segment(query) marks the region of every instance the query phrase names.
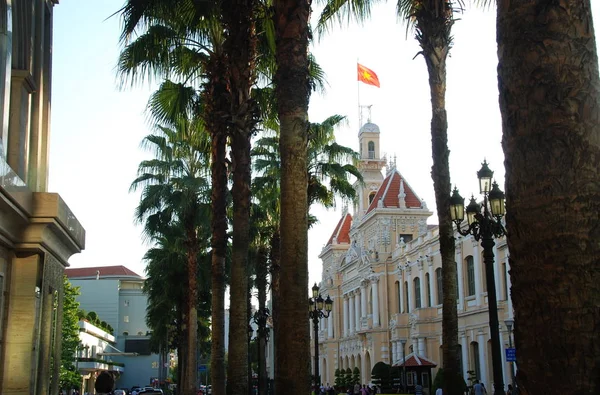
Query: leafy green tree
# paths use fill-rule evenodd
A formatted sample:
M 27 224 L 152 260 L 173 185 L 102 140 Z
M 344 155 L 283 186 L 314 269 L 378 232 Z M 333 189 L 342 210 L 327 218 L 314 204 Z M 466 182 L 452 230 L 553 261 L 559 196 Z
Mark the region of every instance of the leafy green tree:
M 360 375 L 360 371 L 358 367 L 355 367 L 352 372 L 352 384 L 361 384 Z
M 79 388 L 81 383 L 81 376 L 76 368 L 76 357 L 77 349 L 80 343 L 79 336 L 79 304 L 75 298 L 80 294 L 79 287 L 74 287 L 64 275 L 63 290 L 64 294 L 63 301 L 62 338 L 62 344 L 59 377 L 60 387 L 66 389 Z
M 350 387 L 354 385 L 352 373 L 352 369 L 351 368 L 347 368 L 345 371 L 344 380 L 347 387 Z
M 334 384 L 338 391 L 338 393 L 340 389 L 345 386 L 344 377 L 344 376 L 338 367 L 336 370 L 335 368 L 334 377 L 335 379 Z

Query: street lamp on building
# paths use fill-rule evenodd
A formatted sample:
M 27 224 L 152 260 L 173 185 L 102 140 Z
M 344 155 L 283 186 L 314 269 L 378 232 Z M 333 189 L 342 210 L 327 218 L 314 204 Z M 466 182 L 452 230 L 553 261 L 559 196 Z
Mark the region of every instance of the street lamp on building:
M 514 320 L 510 319 L 506 319 L 508 320 L 505 320 L 505 326 L 506 324 L 508 330 L 509 346 L 512 350 L 513 345 L 512 342 L 512 331 L 514 324 Z M 515 379 L 514 370 L 514 361 L 511 361 L 510 363 L 511 381 L 512 385 L 513 393 L 516 393 Z
M 489 169 L 487 162 L 484 160 L 482 167 L 477 173 L 480 187 L 480 192 L 484 198 L 482 207 L 478 204 L 473 196 L 465 210 L 464 200 L 459 194 L 458 190 L 454 188 L 450 201 L 451 217 L 461 235 L 473 235 L 476 241 L 481 241 L 486 271 L 486 280 L 488 295 L 489 321 L 492 346 L 492 357 L 494 388 L 494 395 L 504 394 L 504 388 L 501 357 L 501 351 L 494 271 L 494 255 L 493 248 L 495 244 L 494 237 L 501 237 L 507 234 L 501 222 L 505 212 L 504 201 L 504 194 L 499 188 L 496 182 L 492 183 L 493 171 Z M 465 211 L 467 215 L 468 228 L 464 230 L 460 227 L 464 219 Z
M 320 294 L 318 285 L 315 283 L 312 289 L 312 298 L 309 298 L 309 318 L 312 319 L 314 332 L 314 349 L 315 353 L 314 360 L 314 376 L 315 384 L 319 385 L 319 354 L 318 331 L 319 322 L 321 318 L 328 318 L 332 310 L 333 301 L 329 296 L 324 300 Z

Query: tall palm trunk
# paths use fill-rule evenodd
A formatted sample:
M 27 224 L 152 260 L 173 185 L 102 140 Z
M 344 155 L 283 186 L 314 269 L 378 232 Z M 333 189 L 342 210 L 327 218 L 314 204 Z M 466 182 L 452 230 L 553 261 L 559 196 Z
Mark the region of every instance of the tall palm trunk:
M 188 287 L 187 326 L 187 345 L 185 375 L 186 377 L 184 391 L 184 395 L 196 395 L 197 377 L 197 347 L 198 319 L 197 308 L 198 296 L 197 269 L 198 243 L 196 229 L 194 223 L 188 220 L 186 227 L 187 261 Z
M 264 314 L 266 310 L 266 306 L 267 288 L 268 284 L 267 280 L 268 270 L 268 255 L 266 246 L 260 246 L 258 252 L 256 274 L 256 287 L 258 291 L 258 311 L 263 314 L 260 319 L 260 321 L 258 336 L 258 379 L 259 395 L 267 395 L 267 383 L 266 360 L 266 322 Z
M 310 358 L 309 323 L 307 315 L 308 275 L 308 260 L 307 253 L 308 245 L 307 162 L 308 104 L 310 95 L 308 51 L 309 34 L 308 23 L 310 16 L 310 0 L 276 0 L 274 21 L 276 34 L 276 48 L 277 70 L 275 80 L 280 129 L 281 175 L 281 255 L 285 257 L 281 262 L 279 273 L 279 298 L 277 310 L 278 316 L 274 322 L 275 328 L 276 359 L 275 365 L 276 395 L 307 395 L 310 391 Z
M 248 253 L 250 242 L 250 194 L 251 174 L 250 139 L 256 124 L 256 107 L 251 97 L 251 89 L 255 81 L 255 66 L 256 44 L 254 14 L 256 0 L 224 0 L 223 5 L 223 21 L 228 34 L 225 44 L 228 61 L 228 74 L 230 93 L 231 151 L 233 166 L 233 236 L 231 273 L 229 346 L 227 395 L 246 395 L 248 391 L 248 345 L 247 341 L 248 313 L 247 301 L 248 277 Z
M 447 132 L 447 116 L 445 106 L 446 78 L 446 62 L 451 43 L 450 31 L 453 23 L 451 4 L 445 1 L 428 0 L 416 12 L 417 39 L 422 49 L 428 71 L 432 110 L 431 130 L 432 140 L 432 154 L 433 160 L 432 173 L 439 226 L 440 253 L 442 261 L 442 284 L 443 290 L 442 335 L 444 370 L 444 394 L 461 394 L 458 342 L 457 290 L 454 236 L 450 212 L 449 200 L 451 189 L 449 166 L 449 154 Z
M 207 68 L 208 81 L 203 92 L 203 98 L 206 108 L 204 115 L 206 127 L 211 135 L 211 179 L 212 183 L 211 200 L 211 226 L 212 230 L 211 243 L 212 252 L 211 275 L 212 302 L 211 309 L 211 382 L 213 393 L 218 394 L 225 394 L 225 269 L 227 242 L 227 171 L 226 164 L 227 116 L 229 108 L 227 93 L 227 83 L 222 72 L 226 69 L 222 53 L 216 53 L 210 58 Z
M 278 224 L 271 238 L 270 247 L 270 260 L 271 290 L 271 309 L 272 321 L 274 325 L 273 331 L 275 337 L 277 331 L 275 322 L 279 321 L 280 313 L 279 315 L 280 293 L 279 281 L 280 265 L 281 260 L 280 255 L 281 240 L 280 238 L 280 224 Z M 274 375 L 276 378 L 278 369 L 277 364 L 277 342 L 274 342 Z M 278 394 L 275 387 L 275 394 Z
M 535 0 L 521 2 L 501 0 L 498 4 L 497 35 L 499 64 L 498 75 L 506 171 L 508 245 L 510 254 L 512 293 L 515 313 L 515 338 L 518 368 L 517 381 L 522 393 L 547 393 L 600 394 L 600 231 L 600 83 L 595 38 L 589 0 L 562 2 Z

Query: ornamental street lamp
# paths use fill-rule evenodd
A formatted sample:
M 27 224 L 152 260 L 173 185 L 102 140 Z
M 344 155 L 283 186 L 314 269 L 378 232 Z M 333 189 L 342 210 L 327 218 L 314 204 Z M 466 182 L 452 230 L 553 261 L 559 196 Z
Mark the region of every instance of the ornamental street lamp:
M 492 346 L 492 357 L 494 388 L 494 395 L 504 394 L 504 388 L 501 358 L 501 348 L 499 334 L 499 326 L 496 295 L 496 291 L 493 266 L 494 262 L 493 248 L 495 244 L 494 237 L 501 237 L 507 234 L 501 222 L 505 212 L 504 203 L 504 194 L 499 188 L 496 182 L 492 183 L 493 173 L 489 168 L 487 163 L 484 159 L 482 167 L 477 173 L 480 186 L 480 193 L 484 196 L 483 206 L 479 205 L 473 196 L 465 210 L 463 198 L 459 194 L 455 187 L 450 200 L 451 217 L 455 224 L 458 232 L 463 236 L 472 235 L 477 241 L 481 241 L 486 271 L 486 281 L 488 293 L 489 321 Z M 468 227 L 465 231 L 461 227 L 466 210 Z
M 314 332 L 314 349 L 315 353 L 314 360 L 314 376 L 315 384 L 319 386 L 319 354 L 318 331 L 319 322 L 321 318 L 327 318 L 331 315 L 333 301 L 328 295 L 325 301 L 319 293 L 319 288 L 316 283 L 312 288 L 312 298 L 308 299 L 309 307 L 309 318 L 312 319 Z
M 514 320 L 510 319 L 506 319 L 508 320 L 505 320 L 505 324 L 507 327 L 509 334 L 509 348 L 513 348 L 512 341 L 512 329 L 514 325 Z M 511 361 L 510 364 L 511 377 L 512 389 L 512 393 L 516 393 L 515 377 L 514 372 L 514 361 Z
M 253 320 L 257 325 L 258 349 L 258 390 L 259 395 L 266 395 L 267 393 L 266 357 L 265 353 L 266 349 L 266 345 L 269 339 L 269 329 L 267 326 L 267 321 L 270 314 L 269 308 L 265 308 L 256 310 L 253 316 Z

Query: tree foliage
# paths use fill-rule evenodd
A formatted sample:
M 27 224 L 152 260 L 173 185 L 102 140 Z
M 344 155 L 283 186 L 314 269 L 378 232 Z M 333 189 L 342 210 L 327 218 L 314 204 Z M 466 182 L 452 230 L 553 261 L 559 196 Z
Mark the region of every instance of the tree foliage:
M 61 388 L 79 388 L 81 380 L 81 376 L 76 370 L 76 354 L 79 343 L 79 303 L 75 298 L 80 294 L 79 287 L 74 287 L 68 280 L 65 275 L 63 287 L 64 291 L 63 308 L 62 335 L 62 344 L 59 382 Z

